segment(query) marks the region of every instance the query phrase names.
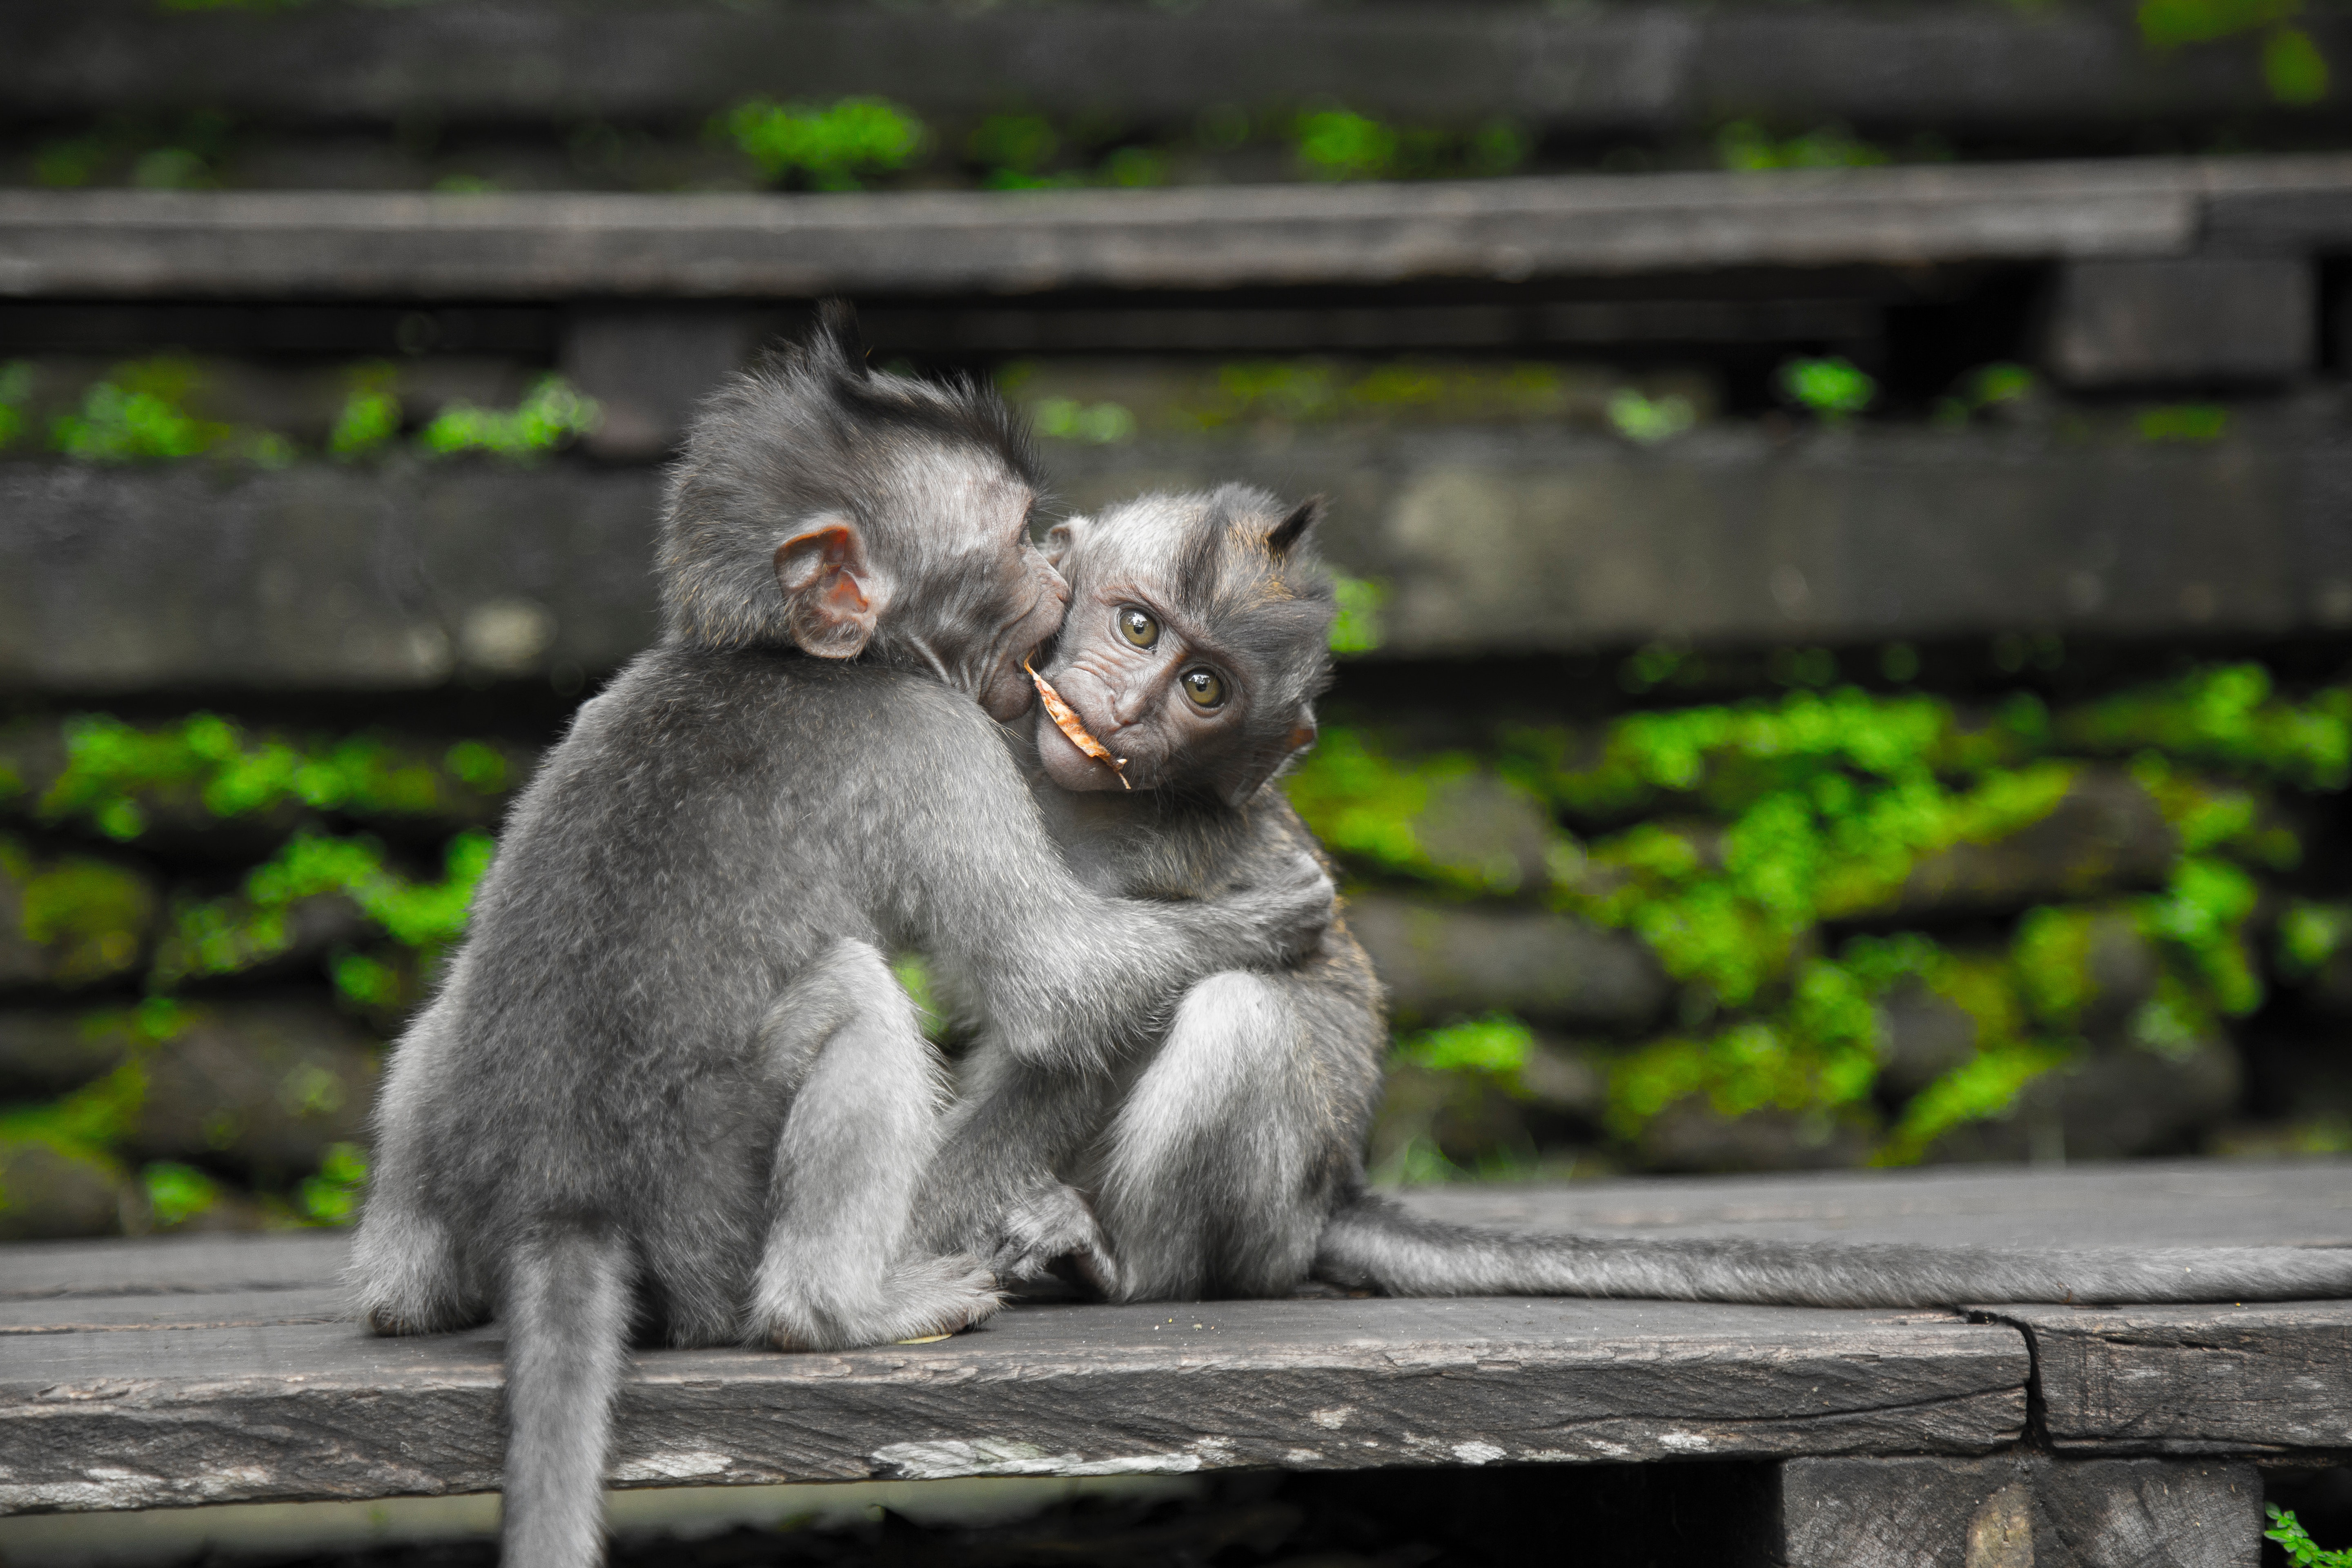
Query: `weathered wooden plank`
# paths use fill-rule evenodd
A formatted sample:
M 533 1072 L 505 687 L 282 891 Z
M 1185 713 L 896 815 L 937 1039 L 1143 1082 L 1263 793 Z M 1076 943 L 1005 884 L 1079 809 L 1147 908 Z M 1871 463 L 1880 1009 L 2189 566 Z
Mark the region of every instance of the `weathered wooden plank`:
M 2013 1330 L 1962 1324 L 1945 1315 L 1549 1300 L 1297 1300 L 1166 1307 L 1019 1307 L 983 1331 L 940 1343 L 826 1356 L 718 1352 L 642 1353 L 625 1392 L 614 1480 L 623 1485 L 963 1475 L 1177 1472 L 1243 1464 L 1339 1468 L 1400 1463 L 1568 1462 L 1877 1451 L 1986 1452 L 2022 1430 L 2027 1357 Z M 341 1324 L 0 1336 L 0 1510 L 94 1509 L 280 1497 L 346 1497 L 481 1489 L 496 1477 L 499 1346 L 492 1331 L 387 1342 Z
M 1277 449 L 1237 438 L 1155 439 L 1113 447 L 1057 447 L 1051 462 L 1065 502 L 1081 510 L 1149 488 L 1244 479 L 1335 500 L 1325 547 L 1345 571 L 1390 582 L 1384 656 L 1586 651 L 1672 637 L 1703 644 L 1870 641 L 2043 630 L 2091 636 L 2274 635 L 2352 626 L 2352 451 L 2336 433 L 2275 430 L 2200 447 L 2059 441 L 2026 433 L 1830 432 L 1785 441 L 1754 427 L 1722 427 L 1647 452 L 1603 437 L 1537 429 L 1314 434 Z M 230 477 L 198 465 L 148 470 L 0 463 L 0 684 L 68 691 L 193 684 L 352 689 L 433 687 L 462 668 L 507 676 L 612 668 L 650 639 L 655 623 L 649 553 L 659 482 L 653 471 L 551 465 L 541 470 L 399 462 L 366 470 L 320 464 Z
M 1546 1230 L 1900 1242 L 1951 1246 L 2036 1245 L 2200 1246 L 2352 1244 L 2352 1160 L 2282 1162 L 2149 1161 L 2061 1167 L 1951 1167 L 1907 1172 L 1825 1173 L 1768 1176 L 1617 1178 L 1589 1183 L 1508 1185 L 1468 1184 L 1415 1189 L 1402 1194 L 1411 1207 L 1435 1219 Z
M 1981 1315 L 2021 1326 L 2032 1339 L 2048 1436 L 2057 1448 L 2159 1454 L 2261 1453 L 2296 1448 L 2352 1450 L 2352 1301 L 2264 1305 L 2147 1308 L 1986 1307 Z
M 2144 47 L 2129 16 L 2081 8 L 2032 16 L 1947 5 L 1895 14 L 1866 5 L 1690 9 L 1656 4 L 1570 12 L 1524 5 L 1167 12 L 1111 5 L 1066 5 L 1037 13 L 955 9 L 639 4 L 601 7 L 592 29 L 561 4 L 516 0 L 419 11 L 158 12 L 130 0 L 10 9 L 0 39 L 0 102 L 27 120 L 103 114 L 125 100 L 274 121 L 384 124 L 428 106 L 443 121 L 651 121 L 689 126 L 745 94 L 814 98 L 881 92 L 935 115 L 975 116 L 1015 101 L 1046 112 L 1182 128 L 1204 102 L 1276 110 L 1327 99 L 1383 115 L 1470 124 L 1500 114 L 1586 135 L 1706 130 L 1734 115 L 1979 132 L 2145 123 L 2151 119 L 2274 115 L 2254 39 L 2162 53 Z M 2332 16 L 2305 19 L 2335 58 Z M 2302 112 L 2326 122 L 2341 113 L 2333 101 Z
M 130 1243 L 115 1240 L 77 1240 L 14 1244 L 0 1249 L 0 1301 L 301 1289 L 334 1284 L 348 1251 L 346 1239 L 340 1234 L 305 1231 L 258 1235 L 200 1235 L 147 1238 Z
M 2189 160 L 1486 180 L 1475 182 L 1026 193 L 666 196 L 585 194 L 0 192 L 0 296 L 545 298 L 578 296 L 805 297 L 828 291 L 1019 293 L 1076 288 L 1206 289 L 1247 285 L 1386 283 L 1436 278 L 1526 279 L 1533 276 L 2182 254 L 2199 238 L 2200 193 L 2217 179 L 2260 188 L 2341 190 L 2352 182 L 2352 159 L 2321 156 L 2253 161 L 2232 171 Z
M 1819 1568 L 2252 1568 L 2259 1560 L 2262 1485 L 2253 1465 L 2204 1460 L 2058 1459 L 2034 1453 L 1968 1460 L 1916 1458 L 1796 1459 L 1780 1466 L 1780 1562 Z
M 337 1284 L 282 1289 L 231 1289 L 198 1293 L 57 1296 L 29 1300 L 0 1300 L 0 1336 L 34 1336 L 75 1333 L 97 1334 L 314 1324 L 347 1321 L 350 1317 L 348 1294 Z

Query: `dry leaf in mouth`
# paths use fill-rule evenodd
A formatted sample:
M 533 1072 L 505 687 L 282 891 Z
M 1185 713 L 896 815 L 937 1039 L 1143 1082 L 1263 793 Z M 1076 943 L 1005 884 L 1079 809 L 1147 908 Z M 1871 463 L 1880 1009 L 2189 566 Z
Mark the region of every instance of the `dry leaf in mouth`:
M 1088 732 L 1076 714 L 1059 695 L 1048 681 L 1024 660 L 1023 668 L 1032 678 L 1046 712 L 1062 733 L 1083 752 L 1109 767 L 1119 779 L 1122 788 L 1132 788 L 1122 773 L 1126 759 L 1114 757 L 1104 745 Z

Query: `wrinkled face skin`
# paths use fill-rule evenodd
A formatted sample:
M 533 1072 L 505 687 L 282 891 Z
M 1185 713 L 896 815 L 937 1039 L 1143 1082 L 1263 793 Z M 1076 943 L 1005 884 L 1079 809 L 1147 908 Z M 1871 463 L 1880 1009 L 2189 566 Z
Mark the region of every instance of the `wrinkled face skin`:
M 1069 588 L 1028 536 L 1034 492 L 1000 466 L 971 456 L 936 458 L 900 470 L 888 499 L 901 525 L 889 530 L 880 565 L 892 584 L 889 607 L 877 626 L 876 654 L 898 667 L 929 669 L 948 684 L 972 696 L 993 719 L 1009 722 L 1029 710 L 1035 689 L 1021 666 L 1054 636 L 1063 620 Z
M 1220 649 L 1211 628 L 1191 621 L 1163 589 L 1176 570 L 1176 534 L 1151 527 L 1149 520 L 1125 519 L 1117 540 L 1092 540 L 1081 550 L 1058 538 L 1061 563 L 1072 572 L 1071 603 L 1046 676 L 1091 733 L 1125 763 L 1126 785 L 1139 791 L 1168 787 L 1215 772 L 1237 747 L 1254 694 L 1237 662 Z M 1045 773 L 1055 784 L 1070 791 L 1120 790 L 1119 774 L 1076 748 L 1042 711 L 1037 720 L 1037 740 Z

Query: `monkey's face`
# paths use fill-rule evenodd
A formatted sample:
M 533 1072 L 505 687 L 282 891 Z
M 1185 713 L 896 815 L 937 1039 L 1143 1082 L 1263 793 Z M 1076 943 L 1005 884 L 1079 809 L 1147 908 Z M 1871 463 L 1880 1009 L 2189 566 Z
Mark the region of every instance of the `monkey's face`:
M 900 667 L 924 668 L 975 698 L 992 718 L 1008 722 L 1029 710 L 1035 692 L 1024 666 L 1059 629 L 1068 597 L 1067 584 L 1028 536 L 1034 492 L 998 465 L 960 455 L 914 464 L 890 489 L 898 526 L 887 530 L 891 600 L 876 630 L 876 653 Z
M 1071 583 L 1071 605 L 1045 674 L 1090 733 L 1124 763 L 1118 773 L 1081 751 L 1045 716 L 1038 720 L 1037 736 L 1044 770 L 1057 785 L 1075 791 L 1120 790 L 1176 789 L 1203 792 L 1238 805 L 1315 732 L 1309 700 L 1322 680 L 1331 604 L 1319 576 L 1286 584 L 1284 551 L 1269 550 L 1267 540 L 1285 519 L 1276 503 L 1255 491 L 1220 491 L 1209 497 L 1147 497 L 1094 519 L 1073 519 L 1048 535 L 1048 552 Z

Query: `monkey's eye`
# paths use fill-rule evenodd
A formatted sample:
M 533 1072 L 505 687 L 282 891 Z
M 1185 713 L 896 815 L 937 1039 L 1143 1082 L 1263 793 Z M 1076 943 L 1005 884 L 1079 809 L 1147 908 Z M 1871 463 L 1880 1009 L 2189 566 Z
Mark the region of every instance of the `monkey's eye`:
M 1180 676 L 1180 683 L 1189 700 L 1198 709 L 1211 710 L 1223 705 L 1227 696 L 1225 685 L 1222 678 L 1213 671 L 1205 668 L 1196 667 L 1186 670 Z
M 1159 623 L 1150 615 L 1138 607 L 1129 606 L 1118 610 L 1117 618 L 1120 633 L 1127 641 L 1139 648 L 1150 648 L 1157 642 L 1160 633 Z

